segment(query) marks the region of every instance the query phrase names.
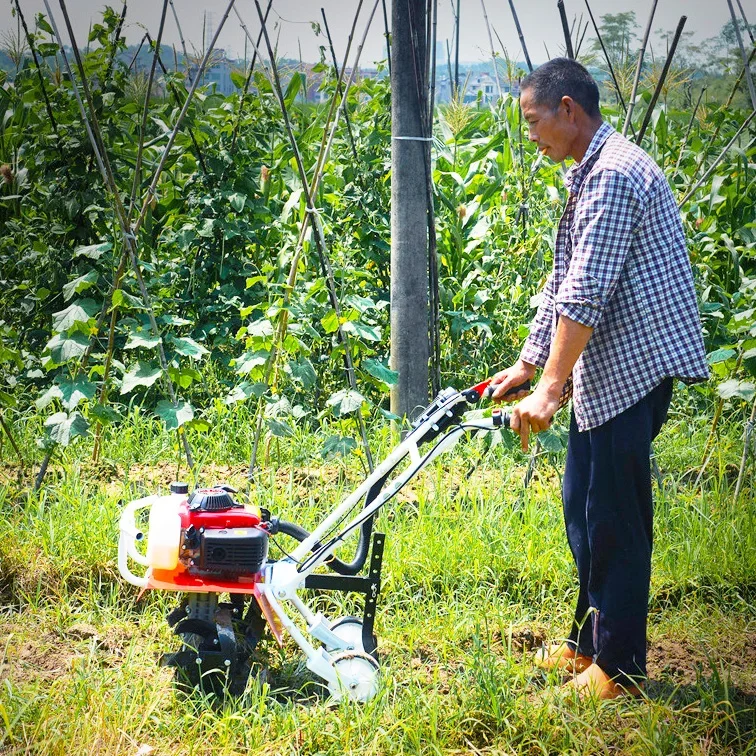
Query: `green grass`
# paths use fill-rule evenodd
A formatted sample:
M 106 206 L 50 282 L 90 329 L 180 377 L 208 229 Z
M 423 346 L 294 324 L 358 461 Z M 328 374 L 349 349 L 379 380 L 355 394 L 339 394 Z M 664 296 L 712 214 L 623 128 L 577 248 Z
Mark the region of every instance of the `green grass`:
M 251 681 L 242 698 L 222 701 L 177 693 L 169 671 L 157 665 L 159 654 L 178 646 L 163 617 L 176 597 L 151 593 L 142 598 L 119 578 L 115 563 L 119 502 L 165 485 L 177 475 L 179 455 L 174 439 L 139 412 L 105 440 L 101 465 L 92 467 L 90 441 L 73 446 L 53 467 L 38 495 L 13 480 L 11 447 L 3 447 L 0 494 L 0 754 L 137 754 L 204 754 L 532 754 L 756 754 L 756 510 L 751 479 L 738 502 L 733 502 L 730 466 L 738 464 L 740 446 L 736 427 L 719 439 L 716 457 L 701 489 L 693 489 L 691 470 L 699 464 L 708 428 L 705 419 L 691 422 L 687 411 L 673 417 L 655 444 L 664 484 L 656 490 L 656 534 L 649 631 L 650 682 L 647 701 L 580 705 L 553 695 L 557 680 L 544 678 L 532 667 L 532 651 L 543 639 L 561 637 L 569 623 L 575 578 L 563 531 L 559 498 L 560 455 L 541 458 L 529 489 L 521 487 L 527 459 L 505 443 L 487 451 L 477 439 L 461 445 L 414 480 L 409 491 L 385 509 L 377 526 L 388 534 L 377 629 L 382 660 L 382 689 L 369 704 L 329 706 L 305 671 L 299 650 L 289 641 L 282 650 L 266 642 L 272 670 L 270 682 Z M 311 526 L 362 478 L 358 458 L 323 463 L 318 454 L 323 437 L 298 431 L 296 437 L 273 442 L 252 494 L 254 500 L 291 519 Z M 251 436 L 249 416 L 238 410 L 218 418 L 213 432 L 193 439 L 204 484 L 225 476 L 242 483 Z M 394 444 L 386 427 L 374 427 L 372 439 L 379 458 Z M 352 600 L 331 595 L 321 601 L 330 614 L 349 613 Z M 32 422 L 15 426 L 29 457 L 38 427 Z

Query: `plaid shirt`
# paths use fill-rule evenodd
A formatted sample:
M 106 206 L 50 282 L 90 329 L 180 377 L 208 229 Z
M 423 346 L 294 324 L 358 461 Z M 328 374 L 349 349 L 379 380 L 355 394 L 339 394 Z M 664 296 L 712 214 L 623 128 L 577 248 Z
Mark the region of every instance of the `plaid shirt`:
M 570 194 L 557 231 L 553 270 L 544 288 L 539 308 L 520 356 L 524 361 L 542 367 L 546 364 L 559 315 L 595 329 L 573 370 L 573 408 L 580 431 L 597 427 L 636 403 L 666 377 L 675 377 L 692 382 L 709 378 L 691 269 L 678 210 L 664 173 L 642 149 L 625 139 L 606 123 L 601 123 L 582 161 L 569 169 L 564 180 Z

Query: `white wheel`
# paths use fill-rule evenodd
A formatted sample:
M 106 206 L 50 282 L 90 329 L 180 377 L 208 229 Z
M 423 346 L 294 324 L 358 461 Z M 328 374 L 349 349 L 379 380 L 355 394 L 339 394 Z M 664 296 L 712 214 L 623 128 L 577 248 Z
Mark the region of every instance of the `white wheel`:
M 333 656 L 333 667 L 339 679 L 336 684 L 329 683 L 329 691 L 334 700 L 339 701 L 345 698 L 352 701 L 363 703 L 369 701 L 377 693 L 379 681 L 379 666 L 373 657 L 362 651 L 352 651 Z
M 362 639 L 362 631 L 363 627 L 362 623 L 359 619 L 352 617 L 345 617 L 335 620 L 330 626 L 330 631 L 346 644 L 346 648 L 339 649 L 331 644 L 326 643 L 325 648 L 327 652 L 342 651 L 357 651 L 364 652 L 364 647 Z

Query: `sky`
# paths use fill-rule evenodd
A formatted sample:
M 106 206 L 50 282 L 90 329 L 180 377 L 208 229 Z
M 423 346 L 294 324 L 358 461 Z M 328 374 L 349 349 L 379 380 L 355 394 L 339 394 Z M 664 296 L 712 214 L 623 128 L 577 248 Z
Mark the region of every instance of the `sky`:
M 321 8 L 325 10 L 338 58 L 342 59 L 359 0 L 274 0 L 268 23 L 269 31 L 278 42 L 278 56 L 311 61 L 319 60 L 319 46 L 327 44 L 325 34 L 316 35 L 312 23 L 322 21 Z M 490 59 L 490 47 L 482 7 L 484 1 L 490 23 L 513 60 L 524 60 L 507 0 L 461 0 L 460 61 L 471 62 Z M 537 64 L 557 55 L 564 44 L 556 0 L 513 0 L 532 61 Z M 658 0 L 652 30 L 674 30 L 682 14 L 687 16 L 686 31 L 693 32 L 695 42 L 716 35 L 730 17 L 727 0 Z M 201 49 L 204 18 L 208 29 L 216 30 L 222 21 L 230 0 L 174 0 L 174 5 L 188 50 Z M 161 0 L 128 0 L 125 35 L 129 44 L 138 44 L 146 29 L 156 37 L 162 6 Z M 102 10 L 107 3 L 120 13 L 123 0 L 66 0 L 79 47 L 84 47 L 90 23 L 100 20 Z M 642 34 L 654 0 L 589 0 L 597 22 L 603 14 L 634 10 Z M 386 56 L 382 6 L 380 0 L 363 49 L 361 65 L 367 67 Z M 238 19 L 232 10 L 222 28 L 218 44 L 231 57 L 244 57 L 245 36 Z M 437 38 L 444 51 L 447 38 L 451 48 L 454 22 L 452 0 L 438 0 Z M 251 34 L 259 32 L 259 21 L 253 0 L 236 0 L 235 6 Z M 175 18 L 169 5 L 163 40 L 180 50 L 180 39 Z M 11 1 L 5 0 L 0 5 L 0 32 L 16 30 L 17 22 L 11 15 Z M 45 12 L 44 0 L 20 0 L 21 8 L 29 24 L 36 13 Z M 564 0 L 570 22 L 575 15 L 589 21 L 584 0 Z M 375 0 L 364 0 L 357 28 L 357 39 L 361 38 Z M 740 0 L 750 23 L 756 22 L 756 3 L 752 0 Z M 59 27 L 65 35 L 59 0 L 47 0 Z M 653 34 L 651 42 L 660 56 L 667 50 Z M 390 25 L 391 0 L 386 0 Z M 494 34 L 494 45 L 500 53 L 501 48 Z M 263 9 L 268 0 L 260 0 Z M 590 28 L 585 39 L 593 35 Z

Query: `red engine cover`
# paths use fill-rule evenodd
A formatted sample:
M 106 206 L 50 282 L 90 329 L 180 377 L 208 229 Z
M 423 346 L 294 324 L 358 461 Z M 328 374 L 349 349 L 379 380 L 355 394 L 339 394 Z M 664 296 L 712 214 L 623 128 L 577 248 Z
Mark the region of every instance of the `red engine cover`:
M 211 529 L 258 527 L 261 521 L 259 510 L 251 508 L 235 508 L 219 511 L 191 510 L 186 502 L 178 505 L 182 529 L 187 529 L 191 524 L 196 529 L 202 528 Z

